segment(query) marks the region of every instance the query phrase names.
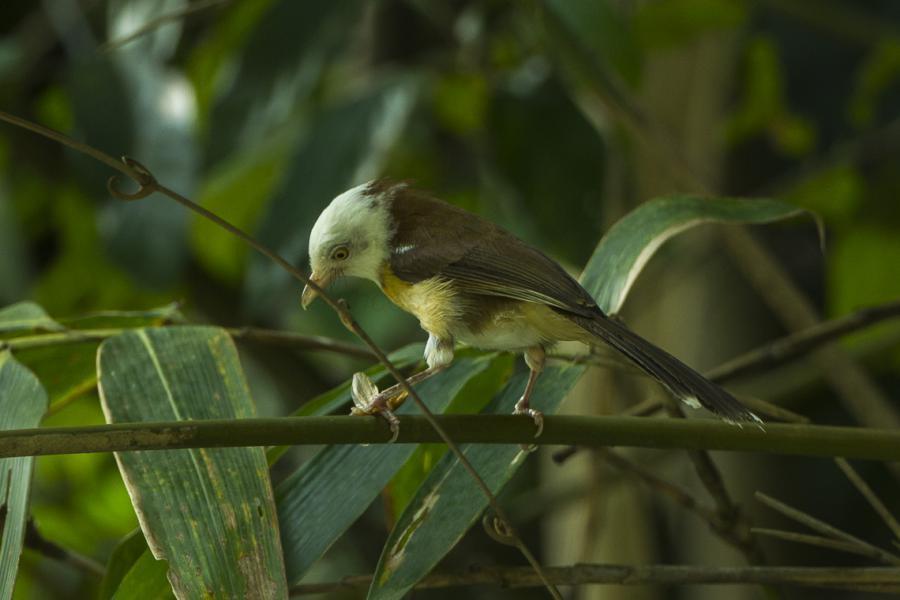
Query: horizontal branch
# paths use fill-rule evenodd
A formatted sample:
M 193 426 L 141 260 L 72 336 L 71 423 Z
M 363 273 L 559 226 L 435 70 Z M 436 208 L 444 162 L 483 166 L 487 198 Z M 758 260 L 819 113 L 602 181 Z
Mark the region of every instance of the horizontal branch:
M 580 564 L 566 567 L 545 567 L 546 574 L 551 583 L 558 585 L 609 584 L 626 585 L 755 584 L 767 584 L 864 589 L 868 591 L 896 592 L 900 587 L 900 569 L 888 567 L 841 568 L 837 567 L 703 567 L 680 565 L 645 565 L 635 566 L 617 565 Z M 494 585 L 509 588 L 538 587 L 541 583 L 529 567 L 479 567 L 457 573 L 437 573 L 427 576 L 416 585 L 415 590 L 478 585 Z M 371 574 L 344 578 L 339 581 L 297 585 L 291 589 L 291 597 L 365 588 L 373 581 Z
M 443 429 L 458 443 L 566 445 L 571 444 L 591 447 L 626 446 L 696 450 L 724 450 L 812 456 L 900 461 L 900 430 L 783 424 L 767 424 L 765 431 L 755 427 L 740 427 L 708 419 L 667 419 L 603 416 L 546 416 L 542 435 L 534 440 L 534 424 L 528 417 L 507 415 L 445 415 L 436 417 Z M 282 445 L 358 444 L 386 443 L 392 436 L 387 425 L 382 419 L 340 416 L 187 421 L 44 428 L 0 431 L 0 457 L 198 447 L 236 447 Z M 398 443 L 436 443 L 442 440 L 423 416 L 402 416 Z
M 295 348 L 301 350 L 321 350 L 375 360 L 375 354 L 366 347 L 326 337 L 305 335 L 292 332 L 248 327 L 224 328 L 234 340 Z M 109 338 L 134 329 L 135 328 L 107 328 L 105 329 L 72 329 L 61 332 L 48 332 L 14 338 L 9 340 L 0 340 L 0 346 L 15 351 L 61 345 L 91 342 L 101 342 Z

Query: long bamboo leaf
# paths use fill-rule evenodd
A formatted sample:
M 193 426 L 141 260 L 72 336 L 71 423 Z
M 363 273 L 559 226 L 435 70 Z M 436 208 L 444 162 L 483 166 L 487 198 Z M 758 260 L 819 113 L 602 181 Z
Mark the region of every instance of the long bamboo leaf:
M 147 542 L 155 558 L 169 561 L 168 577 L 177 598 L 279 598 L 287 595 L 275 507 L 263 448 L 231 448 L 119 453 L 116 457 Z M 98 358 L 101 399 L 108 422 L 152 421 L 179 419 L 247 418 L 254 416 L 254 409 L 233 342 L 224 330 L 205 327 L 174 327 L 132 331 L 106 340 L 101 346 Z
M 23 546 L 34 457 L 0 459 L 0 599 L 5 600 L 12 597 L 19 560 Z M 7 349 L 0 352 L 0 430 L 36 427 L 46 411 L 48 403 L 46 393 L 35 376 L 26 368 L 16 361 Z
M 322 450 L 277 488 L 276 496 L 289 583 L 297 583 L 312 565 L 365 510 L 414 451 L 417 446 L 395 444 L 368 447 L 352 446 L 330 446 Z M 433 411 L 441 413 L 468 381 L 490 365 L 492 356 L 461 354 L 445 374 L 420 384 L 417 389 Z M 410 401 L 396 412 L 407 413 L 417 410 Z

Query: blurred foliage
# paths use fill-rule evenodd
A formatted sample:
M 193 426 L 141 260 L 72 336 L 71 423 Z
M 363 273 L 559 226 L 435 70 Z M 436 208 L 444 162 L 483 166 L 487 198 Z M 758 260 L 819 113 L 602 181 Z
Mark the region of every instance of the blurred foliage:
M 557 19 L 666 129 L 665 115 L 677 112 L 690 126 L 683 144 L 712 130 L 724 194 L 778 196 L 821 214 L 828 232 L 825 255 L 820 255 L 813 235 L 793 227 L 769 235 L 781 261 L 829 316 L 900 296 L 900 142 L 900 2 L 839 0 L 549 0 L 519 3 L 492 0 L 341 2 L 278 0 L 231 0 L 165 23 L 128 42 L 118 43 L 142 24 L 190 5 L 184 0 L 16 0 L 0 3 L 0 109 L 52 126 L 114 155 L 130 154 L 146 164 L 162 182 L 228 218 L 302 266 L 310 223 L 331 197 L 355 183 L 381 175 L 412 180 L 446 199 L 495 220 L 578 271 L 606 226 L 641 198 L 641 182 L 657 180 L 666 166 L 642 156 L 641 139 L 610 112 L 591 110 L 570 72 L 569 58 L 546 32 L 548 18 Z M 297 286 L 234 239 L 160 196 L 125 205 L 107 196 L 107 167 L 3 123 L 0 139 L 0 306 L 31 298 L 60 320 L 100 310 L 145 310 L 181 299 L 188 320 L 226 325 L 259 325 L 350 338 L 324 306 L 300 313 Z M 135 527 L 134 513 L 111 456 L 94 455 L 37 459 L 31 511 L 44 536 L 105 562 L 120 539 Z M 242 349 L 253 364 L 251 389 L 275 397 L 273 412 L 288 414 L 362 367 L 359 360 L 251 347 Z M 20 357 L 40 375 L 52 402 L 66 401 L 45 424 L 68 425 L 103 422 L 90 375 L 96 344 L 87 344 L 66 364 L 40 365 L 40 353 Z M 378 342 L 390 350 L 423 337 L 414 320 L 391 307 L 371 285 L 349 284 L 337 289 Z M 27 552 L 16 594 L 19 598 L 90 597 L 100 583 L 70 567 Z M 420 449 L 386 495 L 391 520 L 399 514 L 425 469 L 440 457 Z M 662 71 L 710 52 L 725 56 L 726 69 L 674 74 L 666 91 L 647 84 Z M 761 320 L 752 329 L 775 333 L 780 326 L 737 290 L 715 300 Z M 714 89 L 722 110 L 681 106 L 686 90 Z M 372 517 L 350 531 L 353 540 L 384 539 L 384 518 Z M 900 360 L 895 350 L 893 371 L 879 362 L 878 381 L 896 395 Z M 802 396 L 811 417 L 835 418 L 834 403 Z M 377 555 L 365 560 L 328 556 L 322 563 L 372 570 Z M 884 329 L 857 337 L 860 344 L 894 335 Z

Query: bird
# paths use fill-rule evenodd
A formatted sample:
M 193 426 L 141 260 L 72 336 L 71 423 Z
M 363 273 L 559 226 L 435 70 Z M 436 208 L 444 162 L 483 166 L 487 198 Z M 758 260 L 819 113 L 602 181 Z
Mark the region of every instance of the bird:
M 309 235 L 310 280 L 322 290 L 343 276 L 365 279 L 375 282 L 387 298 L 401 309 L 415 316 L 428 336 L 424 352 L 426 368 L 407 379 L 414 385 L 447 368 L 453 360 L 456 342 L 485 350 L 522 352 L 530 374 L 513 413 L 532 417 L 539 435 L 543 425 L 543 415 L 529 404 L 538 377 L 546 363 L 547 350 L 560 341 L 578 341 L 594 346 L 602 342 L 612 347 L 661 384 L 672 396 L 694 408 L 702 406 L 730 423 L 762 423 L 761 419 L 730 394 L 663 349 L 634 333 L 621 321 L 604 313 L 590 294 L 552 258 L 492 222 L 442 200 L 403 181 L 376 179 L 352 188 L 335 197 L 319 215 Z M 394 430 L 397 423 L 390 411 L 406 396 L 399 384 L 380 392 L 372 385 L 363 385 L 355 377 L 353 389 L 368 389 L 366 402 L 359 400 L 353 414 L 385 414 Z M 301 304 L 305 310 L 319 293 L 308 284 L 301 293 Z

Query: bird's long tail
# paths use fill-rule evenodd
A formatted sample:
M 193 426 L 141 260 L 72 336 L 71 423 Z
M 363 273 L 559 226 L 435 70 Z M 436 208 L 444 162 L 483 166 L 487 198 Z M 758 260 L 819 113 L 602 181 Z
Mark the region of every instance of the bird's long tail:
M 654 345 L 628 329 L 618 322 L 603 315 L 592 317 L 568 315 L 576 324 L 622 353 L 639 367 L 658 381 L 678 399 L 693 407 L 703 406 L 727 421 L 736 423 L 747 422 L 761 424 L 762 420 L 721 387 L 713 383 L 691 368 L 664 350 Z

